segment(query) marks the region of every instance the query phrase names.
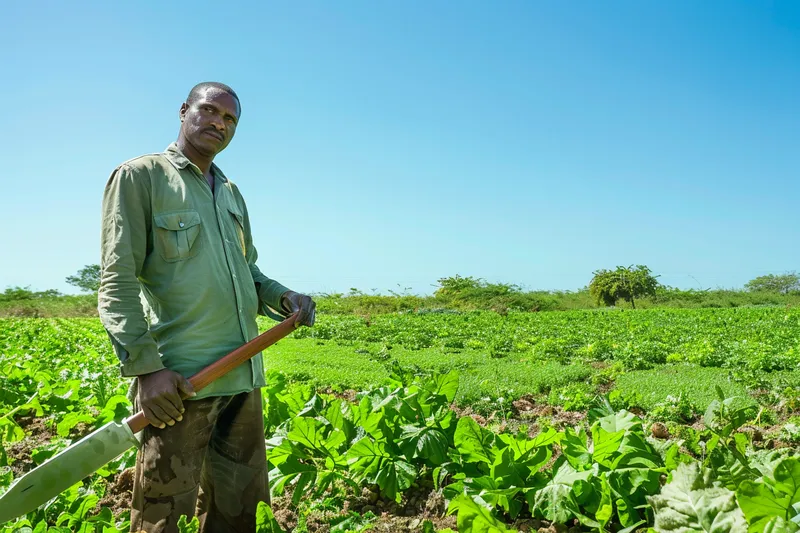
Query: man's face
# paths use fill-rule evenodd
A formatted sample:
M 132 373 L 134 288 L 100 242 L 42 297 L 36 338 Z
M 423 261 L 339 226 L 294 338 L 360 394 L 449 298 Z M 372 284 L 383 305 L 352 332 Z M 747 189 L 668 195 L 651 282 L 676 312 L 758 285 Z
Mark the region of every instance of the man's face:
M 222 151 L 230 142 L 234 136 L 239 116 L 239 107 L 236 99 L 228 93 L 216 88 L 210 87 L 205 89 L 201 95 L 189 104 L 184 103 L 180 109 L 181 127 L 181 133 L 188 142 L 201 154 L 212 157 Z

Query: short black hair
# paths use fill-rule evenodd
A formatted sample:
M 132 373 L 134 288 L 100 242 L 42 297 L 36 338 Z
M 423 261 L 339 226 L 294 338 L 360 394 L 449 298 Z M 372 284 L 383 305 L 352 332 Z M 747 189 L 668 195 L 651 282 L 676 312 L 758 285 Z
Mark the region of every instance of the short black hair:
M 203 91 L 208 88 L 216 88 L 231 95 L 236 100 L 239 110 L 240 115 L 241 113 L 241 103 L 237 94 L 231 87 L 225 84 L 217 82 L 201 82 L 194 86 L 191 90 L 186 100 L 187 104 L 191 104 L 200 97 Z

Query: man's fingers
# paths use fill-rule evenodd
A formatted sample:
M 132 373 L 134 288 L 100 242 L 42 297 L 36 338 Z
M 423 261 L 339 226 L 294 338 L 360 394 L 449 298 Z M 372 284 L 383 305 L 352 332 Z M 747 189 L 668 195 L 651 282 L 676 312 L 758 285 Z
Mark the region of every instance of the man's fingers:
M 314 322 L 315 304 L 311 298 L 307 296 L 303 296 L 300 300 L 299 311 L 297 318 L 295 321 L 295 327 L 299 327 L 301 325 L 311 326 Z
M 301 325 L 309 325 L 308 322 L 309 318 L 309 314 L 307 310 L 301 309 L 297 316 L 297 318 L 295 322 L 295 326 L 298 327 Z
M 185 397 L 191 397 L 196 396 L 196 392 L 195 392 L 193 387 L 189 381 L 181 376 L 178 383 L 178 387 L 183 394 L 181 394 Z
M 143 405 L 143 410 L 145 414 L 146 419 L 154 426 L 162 429 L 166 426 L 166 422 L 162 419 L 166 418 L 162 410 L 156 405 Z
M 175 421 L 182 421 L 182 414 L 181 414 L 182 404 L 178 403 L 181 407 L 177 407 L 169 397 L 176 399 L 180 403 L 180 398 L 175 394 L 167 396 L 162 396 L 155 401 L 156 405 L 163 411 L 167 418 L 167 419 L 163 421 L 170 425 L 174 425 Z
M 164 401 L 160 402 L 160 404 L 167 414 L 173 417 L 177 421 L 182 421 L 182 415 L 185 410 L 182 400 L 178 393 L 177 388 L 176 391 L 162 397 Z
M 316 305 L 314 301 L 310 297 L 306 297 L 307 299 L 307 314 L 305 323 L 307 326 L 311 326 L 314 324 L 315 318 Z

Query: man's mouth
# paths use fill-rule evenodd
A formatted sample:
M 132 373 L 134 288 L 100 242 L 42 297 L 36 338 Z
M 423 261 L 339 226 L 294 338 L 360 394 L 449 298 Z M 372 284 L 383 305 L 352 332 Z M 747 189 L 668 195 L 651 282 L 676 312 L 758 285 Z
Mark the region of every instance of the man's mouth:
M 222 135 L 215 131 L 209 130 L 205 130 L 204 133 L 215 138 L 216 139 L 220 141 L 224 140 L 222 136 Z

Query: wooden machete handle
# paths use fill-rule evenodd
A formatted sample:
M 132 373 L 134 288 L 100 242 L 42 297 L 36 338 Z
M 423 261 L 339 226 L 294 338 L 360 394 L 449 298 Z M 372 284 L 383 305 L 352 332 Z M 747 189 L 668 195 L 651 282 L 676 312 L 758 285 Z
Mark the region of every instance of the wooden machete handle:
M 236 349 L 192 376 L 189 380 L 196 392 L 200 390 L 265 349 L 295 330 L 295 321 L 298 314 L 294 314 L 252 340 Z M 151 423 L 146 419 L 143 410 L 124 420 L 135 435 Z

